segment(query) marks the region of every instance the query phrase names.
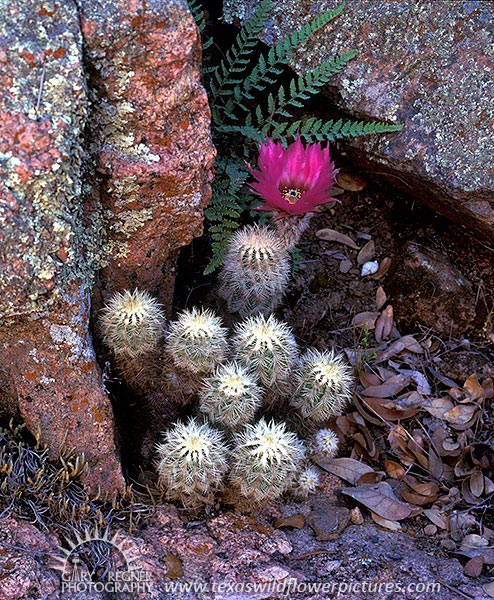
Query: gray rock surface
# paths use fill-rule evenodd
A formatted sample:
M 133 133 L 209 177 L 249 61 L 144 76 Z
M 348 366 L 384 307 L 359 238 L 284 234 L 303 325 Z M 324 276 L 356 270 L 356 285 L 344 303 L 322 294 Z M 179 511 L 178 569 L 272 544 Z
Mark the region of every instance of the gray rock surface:
M 338 93 L 332 96 L 338 106 L 359 119 L 378 119 L 406 125 L 403 132 L 350 141 L 348 146 L 355 161 L 382 181 L 384 177 L 392 185 L 420 199 L 436 211 L 462 224 L 473 234 L 491 242 L 494 238 L 494 145 L 492 134 L 494 123 L 494 3 L 486 1 L 419 0 L 415 1 L 348 0 L 345 9 L 338 19 L 322 28 L 297 54 L 292 65 L 296 71 L 303 72 L 335 54 L 355 48 L 360 53 L 333 82 Z M 273 0 L 272 17 L 262 37 L 268 43 L 275 42 L 321 12 L 334 8 L 340 4 L 339 0 L 318 0 L 308 3 L 297 0 Z M 244 19 L 256 3 L 251 0 L 225 0 L 224 9 L 227 21 L 237 15 Z

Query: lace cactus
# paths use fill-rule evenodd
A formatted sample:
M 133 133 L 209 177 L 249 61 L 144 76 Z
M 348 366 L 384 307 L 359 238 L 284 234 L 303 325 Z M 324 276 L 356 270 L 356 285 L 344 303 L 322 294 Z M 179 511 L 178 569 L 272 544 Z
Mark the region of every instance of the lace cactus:
M 257 384 L 255 378 L 243 367 L 235 362 L 232 362 L 218 366 L 214 374 L 204 380 L 202 387 L 199 391 L 200 403 L 200 410 L 205 413 L 213 423 L 217 422 L 229 428 L 234 429 L 251 421 L 261 403 L 261 390 Z
M 159 303 L 147 293 L 136 289 L 132 292 L 127 290 L 122 293 L 115 293 L 108 303 L 102 310 L 100 316 L 100 326 L 105 344 L 114 351 L 117 356 L 136 357 L 147 353 L 155 349 L 162 336 L 165 324 L 165 316 Z
M 316 468 L 309 465 L 308 467 L 304 468 L 296 478 L 292 491 L 294 495 L 300 498 L 305 498 L 314 493 L 316 490 L 319 483 L 319 474 Z
M 272 315 L 267 318 L 261 315 L 255 317 L 251 317 L 237 325 L 233 339 L 236 359 L 259 377 L 260 383 L 268 388 L 276 388 L 284 392 L 290 378 L 291 370 L 298 356 L 298 351 L 296 342 L 292 332 L 288 325 L 279 321 Z
M 287 431 L 284 423 L 267 422 L 262 418 L 257 424 L 247 425 L 243 431 L 234 435 L 234 443 L 232 463 L 229 479 L 233 487 L 237 490 L 240 497 L 259 505 L 275 499 L 282 495 L 292 484 L 294 477 L 299 469 L 305 453 L 305 448 L 302 442 L 292 433 Z
M 156 467 L 159 475 L 159 484 L 168 499 L 182 501 L 184 505 L 191 506 L 210 501 L 213 495 L 220 487 L 228 467 L 227 457 L 229 452 L 223 441 L 221 433 L 205 423 L 201 424 L 192 417 L 186 424 L 178 423 L 171 429 L 164 433 L 164 441 L 157 445 L 158 459 Z
M 331 351 L 320 351 L 313 349 L 308 349 L 300 359 L 295 377 L 296 383 L 296 389 L 291 404 L 298 409 L 304 418 L 311 419 L 314 423 L 322 422 L 333 416 L 340 414 L 342 410 L 351 398 L 351 388 L 353 380 L 350 367 L 344 363 L 343 357 Z
M 276 308 L 282 297 L 290 276 L 290 256 L 275 233 L 267 228 L 254 225 L 245 227 L 234 234 L 231 238 L 219 277 L 220 284 L 219 295 L 226 300 L 228 309 L 231 313 L 238 312 L 243 317 L 259 314 L 269 314 Z
M 324 458 L 329 459 L 333 458 L 337 455 L 339 447 L 339 442 L 338 437 L 334 431 L 327 428 L 325 428 L 318 431 L 315 436 L 314 450 Z
M 202 310 L 195 307 L 190 310 L 185 310 L 179 315 L 178 319 L 170 324 L 168 335 L 165 343 L 165 347 L 177 368 L 194 373 L 209 373 L 213 371 L 216 365 L 224 360 L 228 349 L 227 330 L 222 325 L 220 318 L 216 316 L 208 309 Z

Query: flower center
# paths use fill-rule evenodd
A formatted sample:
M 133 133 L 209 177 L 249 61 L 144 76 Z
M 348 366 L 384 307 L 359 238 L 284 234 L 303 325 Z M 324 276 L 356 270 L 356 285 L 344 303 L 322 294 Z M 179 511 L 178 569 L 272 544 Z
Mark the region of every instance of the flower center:
M 291 204 L 295 204 L 302 196 L 305 190 L 297 188 L 293 188 L 284 187 L 280 191 L 282 197 Z

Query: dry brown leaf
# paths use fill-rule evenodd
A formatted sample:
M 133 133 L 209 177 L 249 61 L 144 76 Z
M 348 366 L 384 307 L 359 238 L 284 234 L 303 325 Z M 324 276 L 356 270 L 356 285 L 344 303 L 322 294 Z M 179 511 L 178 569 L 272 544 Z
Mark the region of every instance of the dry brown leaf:
M 464 569 L 464 574 L 469 577 L 477 577 L 481 574 L 483 567 L 484 563 L 484 559 L 481 555 L 477 555 L 471 559 L 465 564 Z
M 482 387 L 484 388 L 484 392 L 483 396 L 485 399 L 489 399 L 494 397 L 494 383 L 491 377 L 485 379 L 482 383 Z
M 375 523 L 388 530 L 393 531 L 401 531 L 402 528 L 398 521 L 394 521 L 384 518 L 373 512 L 371 512 L 371 516 Z
M 374 485 L 362 485 L 355 488 L 342 488 L 341 492 L 351 497 L 365 506 L 378 515 L 386 519 L 399 521 L 410 516 L 414 513 L 413 507 L 399 500 L 395 495 L 390 485 L 384 481 Z
M 485 494 L 488 495 L 494 493 L 494 482 L 489 478 L 485 476 L 484 477 L 484 482 Z
M 345 190 L 344 190 L 340 187 L 336 186 L 332 186 L 329 191 L 328 194 L 332 197 L 337 196 L 343 194 Z
M 316 236 L 321 240 L 339 243 L 347 246 L 356 250 L 359 250 L 359 246 L 348 236 L 344 234 L 332 229 L 326 228 L 327 229 L 322 229 L 316 232 Z
M 347 171 L 339 171 L 336 176 L 336 180 L 339 186 L 345 190 L 353 192 L 358 192 L 364 190 L 367 186 L 367 180 L 361 176 Z
M 454 404 L 450 400 L 446 398 L 426 398 L 424 402 L 423 408 L 433 416 L 439 419 L 444 419 L 444 414 L 454 408 Z
M 312 460 L 319 466 L 330 473 L 337 476 L 354 485 L 355 485 L 364 474 L 370 473 L 374 473 L 374 470 L 369 466 L 357 460 L 350 458 L 337 458 L 329 460 L 324 460 L 317 454 Z
M 489 543 L 487 539 L 477 534 L 468 534 L 463 538 L 461 543 L 460 550 L 464 552 L 464 551 L 477 550 L 489 546 Z
M 363 386 L 365 387 L 373 385 L 378 385 L 382 382 L 380 378 L 374 373 L 366 371 L 360 371 L 359 374 L 359 378 Z
M 463 501 L 470 505 L 474 505 L 478 503 L 479 498 L 473 495 L 471 491 L 469 483 L 469 479 L 464 479 L 461 484 L 461 489 L 462 497 Z
M 387 296 L 382 286 L 379 286 L 376 292 L 376 306 L 378 310 L 381 310 L 387 300 Z
M 387 438 L 390 445 L 391 449 L 404 464 L 408 466 L 416 462 L 416 456 L 409 450 L 408 445 L 410 438 L 403 426 L 398 423 L 391 428 Z
M 357 256 L 357 261 L 358 265 L 362 265 L 367 262 L 372 260 L 375 255 L 375 242 L 371 239 L 365 244 L 359 252 Z
M 472 493 L 477 498 L 481 496 L 484 491 L 484 476 L 481 471 L 477 470 L 470 476 L 469 481 L 469 486 Z
M 483 591 L 489 596 L 494 598 L 494 581 L 492 581 L 482 586 Z
M 420 411 L 419 409 L 414 407 L 402 407 L 395 402 L 383 399 L 384 398 L 374 398 L 360 397 L 361 402 L 373 413 L 377 415 L 386 421 L 396 421 L 410 418 Z
M 449 518 L 445 515 L 438 509 L 434 507 L 428 509 L 424 509 L 424 515 L 431 520 L 431 522 L 440 528 L 445 530 L 449 530 Z
M 362 312 L 355 315 L 352 321 L 352 325 L 356 327 L 366 328 L 370 330 L 374 329 L 376 321 L 379 316 L 379 312 L 366 311 L 368 312 Z
M 387 257 L 385 257 L 381 262 L 377 272 L 375 274 L 371 275 L 370 276 L 371 279 L 378 280 L 382 279 L 386 275 L 390 268 L 391 264 L 391 258 Z
M 388 338 L 392 330 L 393 326 L 393 307 L 389 304 L 382 312 L 375 324 L 375 337 L 378 344 Z
M 373 471 L 373 472 L 362 475 L 357 482 L 357 485 L 366 484 L 375 484 L 379 482 L 383 479 L 383 473 L 381 472 Z
M 411 484 L 407 479 L 407 485 L 409 488 L 404 487 L 401 492 L 402 498 L 406 501 L 417 506 L 422 506 L 434 502 L 438 497 L 438 485 L 433 482 L 419 482 Z
M 405 348 L 411 352 L 419 354 L 423 354 L 424 350 L 418 341 L 411 335 L 405 335 L 400 338 L 400 340 L 404 345 Z
M 452 427 L 462 430 L 469 426 L 471 421 L 478 409 L 478 406 L 473 404 L 462 404 L 456 406 L 444 413 L 443 419 L 450 423 Z
M 384 463 L 385 469 L 388 476 L 394 479 L 401 479 L 404 475 L 406 471 L 403 466 L 396 462 L 391 460 L 385 460 Z
M 400 374 L 393 376 L 383 383 L 378 385 L 370 386 L 361 391 L 362 395 L 378 398 L 388 398 L 396 395 L 410 384 L 410 379 Z
M 405 345 L 399 340 L 395 340 L 388 348 L 377 354 L 373 364 L 375 364 L 383 362 L 395 356 L 401 352 L 405 349 Z
M 485 391 L 483 387 L 479 384 L 476 372 L 474 374 L 468 377 L 464 384 L 463 388 L 464 392 L 468 395 L 469 399 L 468 401 L 472 402 L 482 397 Z
M 300 514 L 295 514 L 297 515 L 293 515 L 286 517 L 282 517 L 278 519 L 274 522 L 274 527 L 277 528 L 286 527 L 290 527 L 298 529 L 302 529 L 305 524 L 305 520 L 304 516 Z
M 439 456 L 431 444 L 429 447 L 428 456 L 428 469 L 431 476 L 438 480 L 442 479 L 444 472 L 444 466 Z
M 181 559 L 176 555 L 170 552 L 166 556 L 165 560 L 167 568 L 166 576 L 171 579 L 175 579 L 183 577 L 184 575 Z

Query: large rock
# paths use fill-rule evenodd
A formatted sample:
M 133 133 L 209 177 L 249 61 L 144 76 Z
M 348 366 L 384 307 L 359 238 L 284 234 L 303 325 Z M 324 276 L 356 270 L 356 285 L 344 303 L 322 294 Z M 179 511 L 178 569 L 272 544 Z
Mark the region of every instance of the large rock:
M 90 338 L 91 293 L 99 270 L 104 267 L 98 282 L 104 297 L 114 290 L 138 286 L 158 295 L 168 310 L 171 305 L 177 249 L 202 231 L 202 207 L 209 197 L 210 167 L 215 154 L 209 136 L 209 111 L 205 93 L 199 82 L 200 45 L 197 30 L 183 0 L 149 2 L 145 11 L 136 3 L 85 1 L 79 10 L 72 0 L 38 2 L 23 1 L 4 3 L 0 27 L 0 120 L 0 364 L 2 419 L 20 414 L 34 434 L 39 433 L 55 459 L 62 443 L 85 455 L 89 464 L 88 487 L 112 493 L 125 487 L 115 441 L 113 414 Z
M 140 287 L 159 297 L 168 310 L 171 306 L 178 249 L 202 233 L 203 208 L 209 197 L 215 151 L 210 139 L 210 113 L 206 94 L 200 83 L 200 44 L 197 30 L 184 0 L 151 0 L 143 11 L 140 5 L 121 0 L 86 0 L 80 3 L 80 13 L 93 106 L 91 122 L 91 148 L 97 159 L 97 191 L 101 194 L 107 234 L 102 280 L 104 295 L 128 288 Z
M 492 242 L 494 237 L 494 146 L 492 135 L 494 124 L 494 45 L 494 4 L 489 2 L 415 1 L 347 0 L 346 8 L 337 20 L 321 29 L 296 56 L 292 65 L 296 71 L 303 72 L 340 52 L 355 48 L 360 53 L 333 82 L 339 93 L 335 97 L 337 104 L 356 118 L 380 119 L 393 123 L 403 123 L 405 127 L 401 133 L 354 140 L 349 144 L 358 163 L 372 172 L 379 171 L 380 180 L 387 173 L 389 183 L 420 199 L 436 211 L 462 224 L 474 234 Z M 272 17 L 262 38 L 269 43 L 275 42 L 321 12 L 337 7 L 341 0 L 318 0 L 308 3 L 297 0 L 273 0 Z M 225 0 L 225 14 L 228 20 L 237 15 L 244 18 L 256 3 L 251 0 Z

